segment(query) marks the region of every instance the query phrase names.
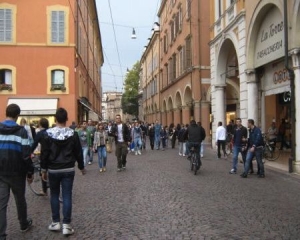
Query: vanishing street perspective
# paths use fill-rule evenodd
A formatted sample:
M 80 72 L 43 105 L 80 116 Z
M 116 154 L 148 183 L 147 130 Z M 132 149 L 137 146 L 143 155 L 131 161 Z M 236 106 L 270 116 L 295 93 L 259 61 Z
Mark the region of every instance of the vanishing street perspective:
M 176 239 L 273 240 L 277 239 L 300 240 L 300 146 L 297 142 L 300 135 L 300 0 L 121 0 L 0 0 L 0 101 L 2 105 L 0 112 L 0 240 L 31 239 L 72 239 L 161 240 Z

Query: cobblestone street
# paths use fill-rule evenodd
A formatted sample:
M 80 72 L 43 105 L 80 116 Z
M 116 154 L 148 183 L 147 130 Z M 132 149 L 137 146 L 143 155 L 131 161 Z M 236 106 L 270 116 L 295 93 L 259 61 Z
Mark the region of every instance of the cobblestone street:
M 73 226 L 76 232 L 68 239 L 299 239 L 300 233 L 300 205 L 299 176 L 279 172 L 266 168 L 266 179 L 259 179 L 254 175 L 249 175 L 248 179 L 243 179 L 238 175 L 242 173 L 242 166 L 239 162 L 238 174 L 230 176 L 231 159 L 217 159 L 214 150 L 207 147 L 200 172 L 195 176 L 189 169 L 189 163 L 186 158 L 178 156 L 178 149 L 156 150 L 148 150 L 140 156 L 129 154 L 128 159 L 127 170 L 122 172 L 116 172 L 116 159 L 113 153 L 108 154 L 108 161 L 107 172 L 99 173 L 97 161 L 87 167 L 87 174 L 82 176 L 77 173 L 75 178 L 73 198 Z M 27 197 L 29 216 L 33 218 L 33 226 L 30 231 L 24 234 L 20 233 L 15 208 L 14 198 L 11 196 L 8 212 L 8 239 L 65 239 L 61 233 L 47 231 L 47 227 L 51 220 L 49 197 L 38 197 L 33 195 L 28 188 Z

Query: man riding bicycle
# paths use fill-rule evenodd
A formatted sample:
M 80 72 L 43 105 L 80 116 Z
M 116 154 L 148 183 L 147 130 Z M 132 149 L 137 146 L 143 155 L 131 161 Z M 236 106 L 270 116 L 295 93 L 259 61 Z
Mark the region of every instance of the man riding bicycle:
M 203 139 L 201 128 L 196 124 L 195 120 L 191 120 L 190 124 L 188 127 L 186 132 L 188 141 L 187 142 L 187 147 L 189 150 L 193 147 L 194 147 L 195 155 L 196 153 L 198 163 L 197 165 L 197 169 L 198 171 L 201 165 L 200 153 L 200 149 L 201 143 Z M 188 158 L 189 160 L 191 157 L 190 152 Z

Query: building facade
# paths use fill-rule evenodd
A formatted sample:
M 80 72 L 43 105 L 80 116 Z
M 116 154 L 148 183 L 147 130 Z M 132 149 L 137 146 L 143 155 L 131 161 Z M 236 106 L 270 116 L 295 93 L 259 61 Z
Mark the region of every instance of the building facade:
M 159 62 L 160 73 L 159 71 L 160 103 L 161 121 L 163 125 L 175 124 L 188 124 L 193 119 L 197 121 L 201 121 L 204 128 L 208 132 L 210 128 L 210 72 L 209 49 L 208 45 L 209 39 L 209 5 L 206 1 L 176 0 L 170 1 L 162 0 L 158 13 L 160 28 L 160 51 Z
M 37 122 L 41 116 L 48 118 L 50 123 L 54 123 L 54 115 L 57 108 L 62 107 L 67 108 L 69 115 L 69 121 L 81 122 L 90 118 L 97 120 L 101 114 L 101 68 L 103 61 L 101 38 L 95 1 L 80 0 L 40 1 L 28 0 L 26 1 L 8 0 L 0 4 L 0 21 L 4 24 L 0 24 L 0 101 L 5 104 L 16 103 L 21 106 L 21 116 L 25 118 L 30 122 Z M 5 113 L 1 110 L 0 119 L 4 118 Z
M 248 118 L 254 119 L 257 124 L 265 133 L 273 121 L 279 127 L 281 120 L 285 123 L 286 129 L 285 138 L 291 145 L 295 145 L 294 158 L 289 171 L 300 172 L 300 146 L 291 138 L 294 134 L 296 141 L 300 136 L 299 111 L 295 111 L 295 116 L 290 115 L 293 110 L 291 103 L 294 96 L 295 109 L 299 108 L 299 94 L 300 59 L 300 1 L 282 1 L 278 0 L 244 1 L 214 0 L 210 11 L 215 14 L 211 19 L 211 40 L 210 44 L 211 52 L 212 112 L 214 117 L 213 132 L 218 121 L 226 121 L 237 116 L 242 118 L 244 124 Z M 295 74 L 295 83 L 291 85 L 287 67 Z M 285 30 L 285 16 L 287 21 L 287 27 Z M 291 91 L 295 91 L 293 97 Z M 285 2 L 287 11 L 285 12 Z

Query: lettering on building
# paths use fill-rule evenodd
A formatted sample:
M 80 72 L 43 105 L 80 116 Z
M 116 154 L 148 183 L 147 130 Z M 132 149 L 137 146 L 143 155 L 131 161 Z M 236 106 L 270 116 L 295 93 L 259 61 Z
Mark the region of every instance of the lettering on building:
M 281 70 L 274 72 L 273 79 L 274 84 L 279 84 L 289 80 L 289 75 L 287 70 L 286 69 L 282 69 L 284 70 Z

